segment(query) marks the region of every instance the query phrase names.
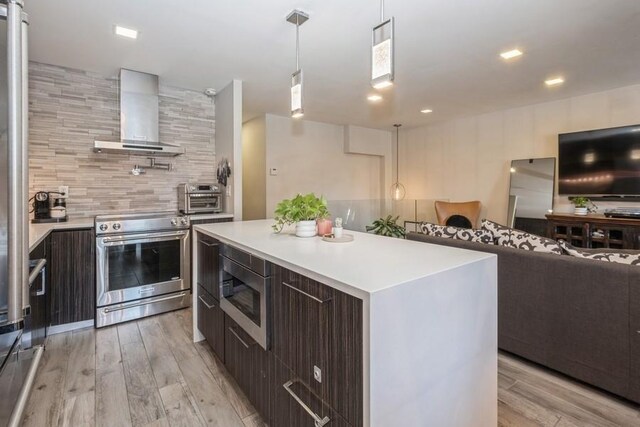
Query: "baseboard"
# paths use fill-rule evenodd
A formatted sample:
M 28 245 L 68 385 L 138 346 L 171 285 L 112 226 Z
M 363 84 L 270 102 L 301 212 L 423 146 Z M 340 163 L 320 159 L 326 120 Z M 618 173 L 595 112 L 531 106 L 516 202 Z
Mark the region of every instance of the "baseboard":
M 53 335 L 67 332 L 71 331 L 90 327 L 94 327 L 94 319 L 89 320 L 77 322 L 51 326 L 47 330 L 47 335 Z

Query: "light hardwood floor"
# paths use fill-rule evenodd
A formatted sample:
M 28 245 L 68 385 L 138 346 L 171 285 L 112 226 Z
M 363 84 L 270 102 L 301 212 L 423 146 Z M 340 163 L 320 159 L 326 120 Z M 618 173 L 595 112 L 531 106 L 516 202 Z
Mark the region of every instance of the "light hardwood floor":
M 187 309 L 98 330 L 86 329 L 49 337 L 45 353 L 25 415 L 23 426 L 147 426 L 151 427 L 182 426 L 257 427 L 264 426 L 262 420 L 205 342 L 193 344 L 191 337 L 191 310 Z M 498 400 L 499 426 L 533 426 L 640 426 L 639 407 L 505 354 L 499 354 Z

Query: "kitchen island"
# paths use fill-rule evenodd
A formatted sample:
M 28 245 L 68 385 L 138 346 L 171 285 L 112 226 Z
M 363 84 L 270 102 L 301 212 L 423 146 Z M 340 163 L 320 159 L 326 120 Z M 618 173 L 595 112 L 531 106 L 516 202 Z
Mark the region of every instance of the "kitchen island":
M 432 426 L 496 426 L 497 422 L 497 261 L 496 255 L 353 232 L 355 239 L 349 243 L 328 243 L 319 238 L 297 238 L 287 231 L 276 235 L 271 228 L 272 220 L 262 220 L 194 226 L 194 277 L 200 277 L 198 271 L 219 260 L 199 257 L 199 239 L 208 239 L 270 262 L 273 266 L 268 304 L 269 344 L 264 350 L 245 334 L 240 336 L 242 344 L 260 355 L 246 360 L 263 360 L 255 375 L 264 377 L 264 392 L 271 397 L 256 395 L 255 399 L 267 399 L 254 404 L 273 426 L 294 420 L 303 425 L 341 425 L 387 426 L 391 425 Z M 194 340 L 204 339 L 201 329 L 212 326 L 202 320 L 199 286 L 194 283 Z M 223 329 L 237 338 L 242 331 L 222 314 L 225 323 Z M 299 406 L 309 419 L 282 416 L 281 411 L 292 411 Z M 222 355 L 227 365 L 235 363 L 236 355 L 228 349 Z M 307 304 L 296 313 L 295 303 Z M 205 307 L 216 306 L 212 299 Z M 354 342 L 361 347 L 353 351 Z M 300 336 L 305 330 L 309 337 Z

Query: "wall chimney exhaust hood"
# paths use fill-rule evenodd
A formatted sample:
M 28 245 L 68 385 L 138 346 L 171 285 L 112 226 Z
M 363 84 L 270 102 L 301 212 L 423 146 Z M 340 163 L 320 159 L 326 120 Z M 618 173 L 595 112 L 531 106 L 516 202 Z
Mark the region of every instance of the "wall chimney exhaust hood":
M 159 156 L 177 156 L 185 153 L 185 148 L 159 143 L 159 120 L 158 116 L 159 94 L 158 76 L 150 74 L 124 69 L 120 69 L 120 90 L 119 94 L 120 108 L 120 141 L 94 141 L 94 151 L 101 153 L 112 153 Z

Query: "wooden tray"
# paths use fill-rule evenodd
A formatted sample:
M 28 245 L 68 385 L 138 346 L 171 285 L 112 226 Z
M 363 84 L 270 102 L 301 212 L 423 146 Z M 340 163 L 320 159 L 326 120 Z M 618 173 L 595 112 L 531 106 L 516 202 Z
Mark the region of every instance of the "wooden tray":
M 326 235 L 322 237 L 323 242 L 324 241 L 338 243 L 342 243 L 351 242 L 354 240 L 354 236 L 350 234 L 343 234 L 340 238 L 336 238 L 331 235 Z

